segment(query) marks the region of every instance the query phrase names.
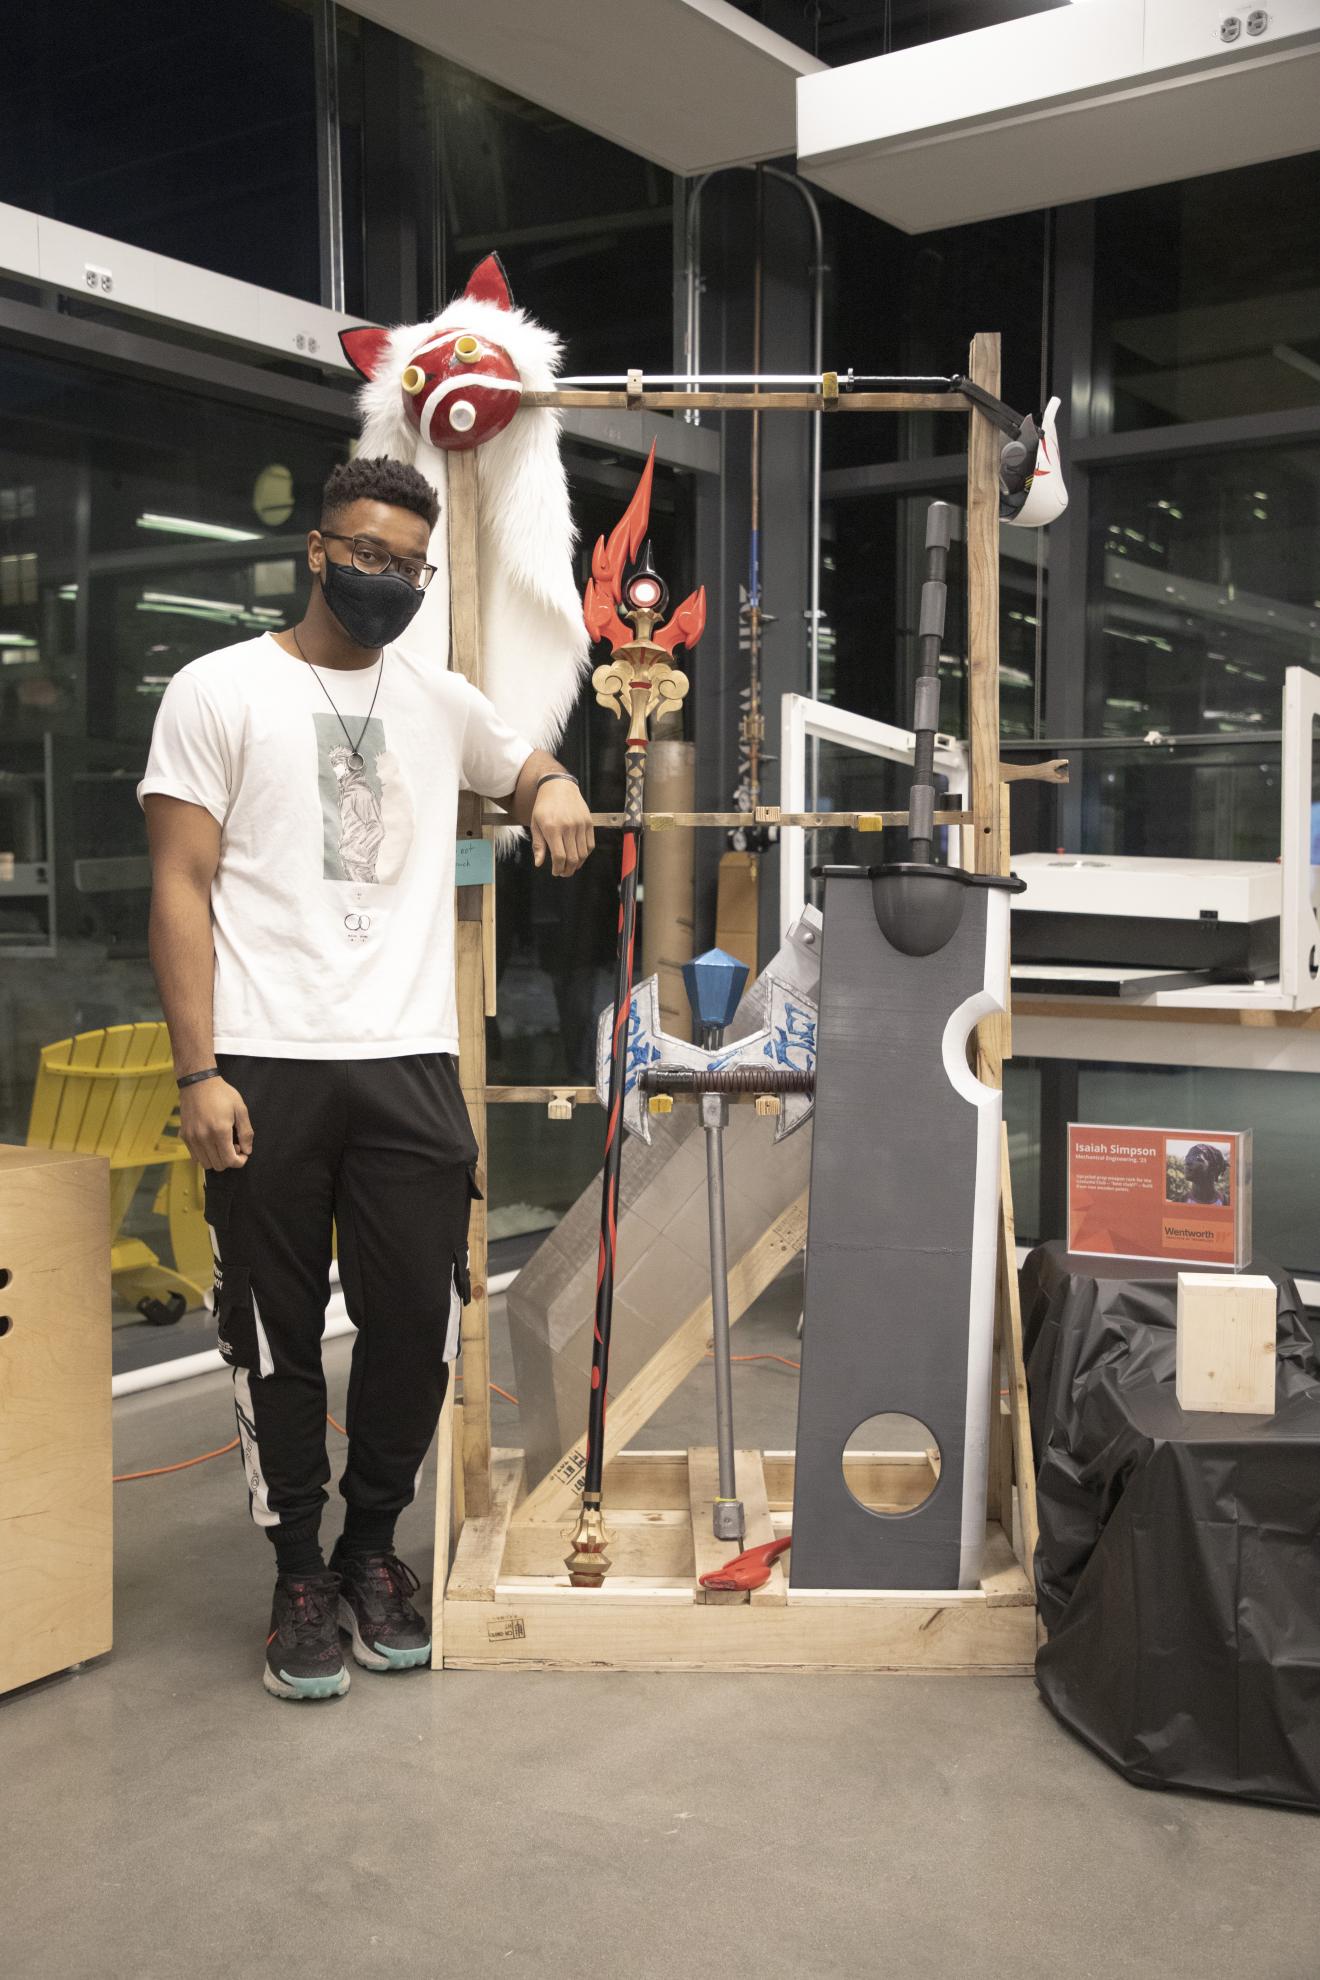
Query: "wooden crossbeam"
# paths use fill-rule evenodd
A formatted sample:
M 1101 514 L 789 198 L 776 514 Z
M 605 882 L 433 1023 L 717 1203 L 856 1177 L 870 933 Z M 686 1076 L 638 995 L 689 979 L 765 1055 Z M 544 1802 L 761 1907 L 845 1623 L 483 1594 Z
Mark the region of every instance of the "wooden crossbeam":
M 652 831 L 674 829 L 741 829 L 755 824 L 810 829 L 849 829 L 872 833 L 909 822 L 907 810 L 787 812 L 775 807 L 761 807 L 754 813 L 743 811 L 674 812 L 655 811 L 644 813 L 643 828 Z M 964 825 L 973 823 L 972 812 L 944 810 L 933 814 L 936 825 Z M 619 828 L 624 822 L 623 812 L 591 812 L 592 825 L 603 828 Z M 487 826 L 508 823 L 503 813 L 496 811 L 484 814 Z

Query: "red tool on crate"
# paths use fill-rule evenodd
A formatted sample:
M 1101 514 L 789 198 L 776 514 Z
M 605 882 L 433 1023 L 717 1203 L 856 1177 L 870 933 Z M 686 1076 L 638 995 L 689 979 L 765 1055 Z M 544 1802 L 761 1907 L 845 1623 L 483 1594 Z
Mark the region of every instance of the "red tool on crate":
M 791 1547 L 791 1537 L 787 1536 L 749 1549 L 724 1563 L 721 1567 L 700 1577 L 700 1586 L 722 1592 L 745 1592 L 754 1590 L 768 1583 L 772 1564 Z

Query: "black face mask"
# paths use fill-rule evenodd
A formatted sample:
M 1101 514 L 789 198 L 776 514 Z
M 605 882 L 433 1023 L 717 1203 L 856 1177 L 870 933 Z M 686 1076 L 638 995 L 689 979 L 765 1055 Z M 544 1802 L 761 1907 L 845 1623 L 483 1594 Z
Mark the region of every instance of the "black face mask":
M 426 594 L 390 572 L 375 575 L 361 572 L 351 565 L 326 560 L 322 582 L 327 606 L 351 641 L 367 650 L 381 648 L 399 637 L 415 617 Z

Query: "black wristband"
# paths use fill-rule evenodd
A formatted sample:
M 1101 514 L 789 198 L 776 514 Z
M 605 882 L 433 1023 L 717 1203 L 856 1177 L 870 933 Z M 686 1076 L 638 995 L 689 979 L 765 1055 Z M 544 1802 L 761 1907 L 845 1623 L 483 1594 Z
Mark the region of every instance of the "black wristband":
M 544 775 L 538 778 L 535 788 L 538 793 L 544 782 L 556 780 L 564 780 L 573 782 L 580 789 L 579 780 L 570 773 L 562 771 L 556 771 Z
M 218 1067 L 212 1067 L 207 1069 L 189 1074 L 178 1078 L 176 1082 L 179 1089 L 183 1088 L 210 1078 L 222 1076 Z

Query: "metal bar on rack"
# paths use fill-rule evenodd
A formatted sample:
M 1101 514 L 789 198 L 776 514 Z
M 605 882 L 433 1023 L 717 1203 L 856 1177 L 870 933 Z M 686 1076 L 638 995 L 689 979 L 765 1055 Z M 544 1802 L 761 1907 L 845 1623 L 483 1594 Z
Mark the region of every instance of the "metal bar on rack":
M 552 407 L 563 409 L 646 410 L 764 410 L 852 412 L 968 412 L 970 403 L 961 393 L 858 392 L 836 396 L 820 391 L 763 392 L 720 390 L 644 390 L 634 394 L 622 389 L 558 389 L 522 392 L 520 403 L 523 407 Z
M 850 372 L 766 373 L 756 371 L 744 373 L 642 373 L 643 382 L 649 381 L 651 386 L 680 386 L 686 389 L 704 389 L 709 387 L 789 385 L 852 393 L 858 385 L 905 391 L 930 390 L 946 395 L 954 393 L 958 386 L 958 378 L 939 375 L 862 375 Z M 628 374 L 615 373 L 562 376 L 558 382 L 564 388 L 627 388 Z

